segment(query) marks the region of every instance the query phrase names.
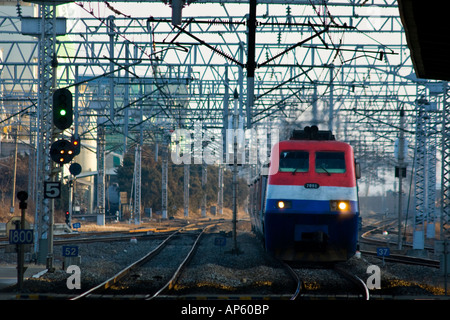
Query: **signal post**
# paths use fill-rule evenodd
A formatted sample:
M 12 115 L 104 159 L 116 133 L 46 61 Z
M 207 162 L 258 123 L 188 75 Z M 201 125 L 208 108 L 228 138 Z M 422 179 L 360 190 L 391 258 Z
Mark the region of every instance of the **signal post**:
M 53 161 L 51 165 L 51 171 L 50 180 L 56 192 L 51 197 L 46 192 L 45 197 L 50 197 L 50 209 L 48 241 L 48 249 L 46 265 L 47 269 L 51 272 L 55 270 L 53 263 L 53 245 L 54 211 L 54 200 L 61 197 L 61 183 L 58 179 L 58 176 L 61 171 L 61 167 L 57 167 L 54 163 L 58 163 L 61 165 L 71 160 L 70 158 L 68 146 L 70 143 L 63 139 L 57 140 L 58 137 L 63 133 L 65 129 L 69 128 L 73 121 L 72 100 L 72 93 L 67 89 L 56 89 L 53 94 L 52 113 L 53 118 L 52 137 L 52 142 L 50 150 L 50 156 Z
M 17 194 L 17 198 L 19 199 L 19 207 L 21 210 L 21 215 L 20 220 L 12 220 L 19 217 L 12 217 L 11 222 L 15 225 L 15 229 L 10 229 L 8 234 L 9 238 L 9 244 L 15 245 L 17 254 L 17 281 L 18 291 L 21 292 L 23 288 L 23 280 L 24 274 L 27 268 L 24 265 L 24 261 L 25 245 L 29 245 L 33 243 L 33 230 L 26 227 L 25 212 L 27 208 L 27 202 L 28 196 L 27 192 L 23 191 L 19 191 Z
M 65 139 L 63 135 L 64 130 L 69 129 L 73 122 L 73 107 L 72 94 L 67 88 L 62 88 L 54 90 L 53 97 L 52 114 L 53 118 L 52 137 L 52 143 L 50 149 L 50 156 L 52 160 L 50 180 L 45 182 L 45 190 L 44 197 L 50 199 L 50 208 L 48 242 L 48 250 L 46 266 L 49 271 L 54 271 L 53 262 L 53 235 L 54 213 L 54 199 L 60 198 L 61 194 L 61 182 L 58 176 L 62 171 L 61 166 L 70 163 L 76 155 L 80 153 L 80 137 L 71 136 L 70 141 Z M 70 207 L 66 214 L 65 221 L 70 223 L 70 214 L 72 211 Z

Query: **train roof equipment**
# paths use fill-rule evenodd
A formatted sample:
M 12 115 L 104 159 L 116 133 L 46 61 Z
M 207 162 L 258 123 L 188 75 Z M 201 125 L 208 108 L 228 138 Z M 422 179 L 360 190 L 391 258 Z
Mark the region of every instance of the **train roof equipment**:
M 302 130 L 293 130 L 290 140 L 321 140 L 325 141 L 329 140 L 330 141 L 335 140 L 335 137 L 330 130 L 319 130 L 317 126 L 313 125 L 312 127 L 307 126 Z

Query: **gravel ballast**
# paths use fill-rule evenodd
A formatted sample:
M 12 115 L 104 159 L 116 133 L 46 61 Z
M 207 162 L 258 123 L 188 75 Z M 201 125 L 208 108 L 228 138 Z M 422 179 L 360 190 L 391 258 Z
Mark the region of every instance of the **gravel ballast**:
M 289 294 L 294 292 L 296 285 L 280 262 L 264 252 L 261 242 L 250 230 L 250 223 L 242 220 L 238 225 L 238 234 L 237 239 L 239 254 L 233 252 L 234 243 L 231 234 L 231 223 L 227 222 L 208 231 L 203 237 L 193 258 L 178 280 L 170 295 L 200 294 L 211 295 L 215 294 L 266 295 Z M 81 279 L 81 289 L 68 290 L 66 282 L 70 274 L 62 269 L 61 246 L 54 246 L 56 269 L 52 274 L 48 272 L 37 278 L 30 278 L 24 282 L 24 293 L 79 294 L 104 281 L 156 247 L 163 240 L 157 239 L 138 239 L 136 243 L 130 241 L 83 243 L 79 244 Z M 371 274 L 366 273 L 369 265 L 379 265 L 381 272 L 381 290 L 371 290 L 371 295 L 430 295 L 443 294 L 443 279 L 438 269 L 426 267 L 387 263 L 383 267 L 381 259 L 363 256 L 359 259 L 354 257 L 342 265 L 356 274 L 365 282 Z M 130 276 L 125 284 L 116 288 L 128 293 L 143 293 L 160 284 L 170 277 L 175 256 L 192 242 L 192 237 L 183 237 L 174 241 L 166 255 Z M 303 268 L 299 267 L 295 269 L 304 282 L 305 288 L 312 292 L 322 290 L 334 282 L 337 287 L 341 285 L 335 274 L 321 271 L 314 268 Z M 0 248 L 0 264 L 14 264 L 17 256 L 13 253 L 6 253 Z M 14 291 L 15 287 L 8 287 L 5 291 Z

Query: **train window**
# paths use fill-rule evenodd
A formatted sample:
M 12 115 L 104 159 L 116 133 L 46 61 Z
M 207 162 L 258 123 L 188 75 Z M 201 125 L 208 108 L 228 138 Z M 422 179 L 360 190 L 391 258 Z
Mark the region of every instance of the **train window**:
M 309 153 L 305 151 L 299 151 L 293 150 L 295 151 L 283 151 L 280 153 L 279 170 L 281 172 L 290 172 L 294 173 L 299 172 L 308 172 L 309 168 Z
M 345 152 L 316 152 L 315 167 L 316 173 L 329 173 L 327 174 L 336 173 L 346 173 L 345 158 Z

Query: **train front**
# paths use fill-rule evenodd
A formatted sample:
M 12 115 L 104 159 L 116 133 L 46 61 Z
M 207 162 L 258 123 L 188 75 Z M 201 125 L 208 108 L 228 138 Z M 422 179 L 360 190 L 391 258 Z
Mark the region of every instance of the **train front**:
M 283 141 L 273 147 L 268 179 L 264 223 L 264 229 L 266 250 L 283 260 L 319 262 L 345 261 L 354 255 L 357 246 L 359 209 L 356 182 L 355 163 L 352 147 L 346 143 L 335 141 L 295 140 Z

